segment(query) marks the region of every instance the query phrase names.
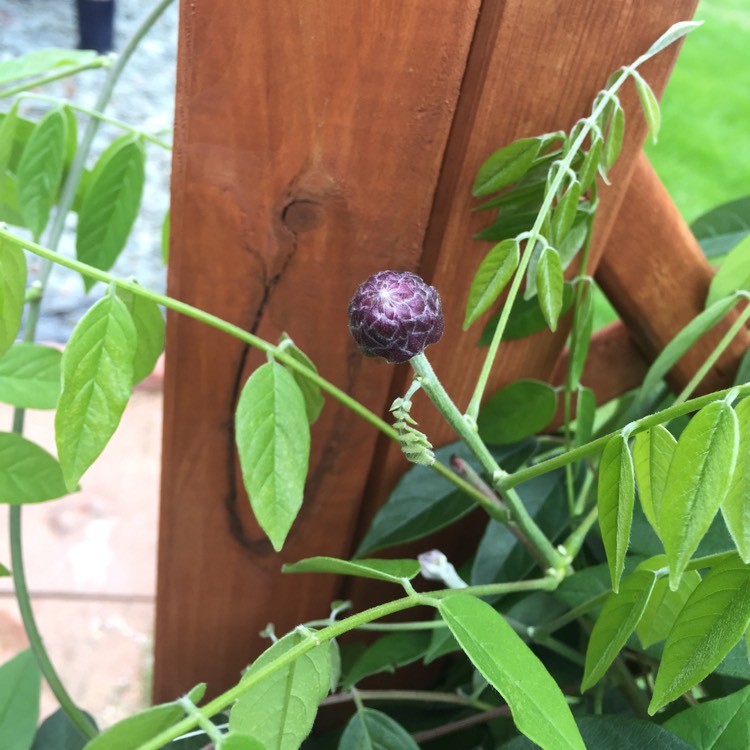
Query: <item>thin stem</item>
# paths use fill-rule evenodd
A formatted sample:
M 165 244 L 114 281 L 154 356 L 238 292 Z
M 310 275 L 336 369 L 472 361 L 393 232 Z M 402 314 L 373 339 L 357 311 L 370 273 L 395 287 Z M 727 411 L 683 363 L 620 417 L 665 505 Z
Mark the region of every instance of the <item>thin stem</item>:
M 697 371 L 683 390 L 677 397 L 674 403 L 679 404 L 683 403 L 693 392 L 736 336 L 744 327 L 750 316 L 750 304 L 742 312 L 734 323 L 701 366 Z
M 356 695 L 363 701 L 405 701 L 452 704 L 484 711 L 493 707 L 489 704 L 454 693 L 412 690 L 359 690 L 331 695 L 322 701 L 321 706 L 329 706 L 354 701 Z
M 499 487 L 498 479 L 508 476 L 500 467 L 479 436 L 473 423 L 462 415 L 441 384 L 424 354 L 420 353 L 410 360 L 412 367 L 422 382 L 422 387 L 441 413 L 474 454 L 484 470 L 491 477 L 495 489 Z M 503 494 L 513 520 L 547 566 L 561 571 L 567 564 L 529 514 L 519 496 L 506 487 Z M 505 509 L 487 499 L 482 502 L 482 506 L 492 518 L 504 522 L 507 517 Z
M 53 103 L 65 105 L 70 109 L 77 111 L 90 117 L 132 133 L 141 137 L 145 140 L 149 141 L 168 151 L 172 151 L 172 146 L 168 143 L 138 128 L 132 126 L 120 120 L 105 115 L 101 112 L 74 104 L 64 99 L 57 97 L 38 94 L 29 92 L 22 94 L 19 98 Z
M 474 715 L 461 719 L 427 730 L 417 732 L 412 735 L 413 740 L 418 743 L 424 743 L 447 735 L 465 729 L 485 723 L 501 716 L 510 716 L 510 710 L 508 706 L 498 706 L 479 714 Z
M 580 666 L 585 666 L 585 657 L 580 652 L 564 643 L 550 636 L 544 636 L 531 638 L 534 642 L 567 659 L 567 660 Z
M 578 554 L 590 530 L 598 518 L 598 508 L 595 504 L 586 516 L 577 527 L 569 536 L 562 545 L 570 557 L 573 558 Z
M 603 450 L 609 440 L 622 432 L 621 428 L 598 438 L 565 454 L 559 455 L 501 478 L 496 484 L 496 488 L 501 492 L 538 476 L 563 467 L 572 462 L 598 453 Z M 709 404 L 722 399 L 732 390 L 736 390 L 738 397 L 750 396 L 750 383 L 733 388 L 729 388 L 689 400 L 681 404 L 675 405 L 655 414 L 644 417 L 631 423 L 630 428 L 631 435 L 647 430 L 656 425 L 665 423 L 683 415 L 700 409 Z
M 218 748 L 223 740 L 223 735 L 217 726 L 213 724 L 191 700 L 186 695 L 176 700 L 183 709 L 187 715 L 194 718 L 198 727 L 206 734 Z
M 530 631 L 530 637 L 534 640 L 543 639 L 550 634 L 570 623 L 578 619 L 604 603 L 611 593 L 607 591 L 594 597 L 557 618 L 538 626 L 534 626 Z
M 26 91 L 31 88 L 35 88 L 65 78 L 70 77 L 87 70 L 108 67 L 112 64 L 112 58 L 109 56 L 102 56 L 94 59 L 88 63 L 76 66 L 68 67 L 57 72 L 31 80 L 24 84 L 8 89 L 0 90 L 0 99 L 9 97 Z
M 735 551 L 719 553 L 692 559 L 686 566 L 686 571 L 697 570 L 717 566 L 729 560 L 737 558 L 737 552 Z

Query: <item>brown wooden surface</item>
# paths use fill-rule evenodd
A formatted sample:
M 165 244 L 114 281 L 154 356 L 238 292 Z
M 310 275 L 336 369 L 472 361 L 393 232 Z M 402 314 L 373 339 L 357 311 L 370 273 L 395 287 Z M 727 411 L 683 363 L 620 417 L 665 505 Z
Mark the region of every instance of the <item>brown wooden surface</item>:
M 476 169 L 489 152 L 519 137 L 569 126 L 590 108 L 591 100 L 613 69 L 632 60 L 674 21 L 691 16 L 696 0 L 676 0 L 667 7 L 645 0 L 572 4 L 561 0 L 447 1 L 228 0 L 219 6 L 207 0 L 182 1 L 173 183 L 170 293 L 273 340 L 285 329 L 312 356 L 325 376 L 380 413 L 405 387 L 408 370 L 361 358 L 347 335 L 344 309 L 355 286 L 370 273 L 384 268 L 419 269 L 442 290 L 449 324 L 444 341 L 429 350 L 437 372 L 463 407 L 481 360 L 471 334 L 460 340 L 458 327 L 469 281 L 485 248 L 468 239 L 486 218 L 470 214 L 470 188 Z M 281 555 L 274 555 L 251 518 L 239 478 L 233 446 L 232 413 L 241 385 L 263 358 L 225 336 L 186 319 L 170 316 L 165 384 L 164 466 L 155 644 L 155 700 L 169 699 L 204 679 L 213 693 L 230 684 L 263 644 L 256 633 L 272 618 L 280 632 L 301 621 L 326 614 L 327 603 L 341 593 L 334 578 L 281 577 L 281 563 L 313 554 L 347 555 L 360 531 L 403 468 L 399 453 L 331 399 L 313 433 L 313 452 L 304 508 Z M 598 256 L 623 196 L 645 129 L 631 86 L 622 94 L 629 120 L 623 157 L 612 173 L 613 187 L 603 190 L 594 262 Z M 549 376 L 565 339 L 563 331 L 512 344 L 503 351 L 492 387 L 522 376 Z M 642 71 L 660 93 L 677 51 L 671 48 Z M 414 412 L 437 443 L 452 437 L 421 401 Z

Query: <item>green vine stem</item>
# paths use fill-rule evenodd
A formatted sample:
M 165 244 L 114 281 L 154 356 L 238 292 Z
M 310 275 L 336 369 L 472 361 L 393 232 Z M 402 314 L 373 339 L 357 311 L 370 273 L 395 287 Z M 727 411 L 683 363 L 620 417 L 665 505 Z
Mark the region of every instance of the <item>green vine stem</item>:
M 65 68 L 56 73 L 34 79 L 15 87 L 8 89 L 0 90 L 0 99 L 9 97 L 26 91 L 31 88 L 35 88 L 62 79 L 74 76 L 87 70 L 109 67 L 112 63 L 112 57 L 107 55 L 98 57 L 87 63 L 75 66 Z
M 458 694 L 433 691 L 405 690 L 363 690 L 359 690 L 335 694 L 324 699 L 320 705 L 322 707 L 355 701 L 355 695 L 363 701 L 406 701 L 450 704 L 472 708 L 482 711 L 493 709 L 492 705 Z
M 322 643 L 329 641 L 372 621 L 408 609 L 425 604 L 426 596 L 422 594 L 411 594 L 405 597 L 370 608 L 316 632 L 255 672 L 201 708 L 202 716 L 210 717 L 225 709 L 251 688 Z M 560 583 L 554 575 L 542 578 L 516 582 L 481 585 L 462 589 L 460 593 L 485 596 L 526 591 L 553 591 Z M 188 716 L 133 750 L 159 750 L 168 743 L 193 729 L 196 725 L 196 718 Z M 457 592 L 453 589 L 443 589 L 428 593 L 429 601 L 438 601 Z

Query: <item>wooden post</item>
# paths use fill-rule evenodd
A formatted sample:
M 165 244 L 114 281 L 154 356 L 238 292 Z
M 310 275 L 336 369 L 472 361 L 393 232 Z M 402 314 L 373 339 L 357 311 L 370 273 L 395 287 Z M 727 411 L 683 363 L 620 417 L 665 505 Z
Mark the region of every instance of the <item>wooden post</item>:
M 612 70 L 635 59 L 669 24 L 691 16 L 696 0 L 676 0 L 667 7 L 645 0 L 572 4 L 561 0 L 379 0 L 227 0 L 219 6 L 208 0 L 185 0 L 181 8 L 169 292 L 273 341 L 285 330 L 315 360 L 322 374 L 380 413 L 405 386 L 409 369 L 363 359 L 348 338 L 345 305 L 359 281 L 383 268 L 416 269 L 442 290 L 449 324 L 444 341 L 429 351 L 437 371 L 461 407 L 465 404 L 482 358 L 472 335 L 460 337 L 458 328 L 469 282 L 485 248 L 469 239 L 484 218 L 471 215 L 470 187 L 478 165 L 491 151 L 518 137 L 566 127 L 590 110 L 591 100 Z M 263 645 L 257 634 L 271 618 L 279 631 L 324 613 L 342 589 L 334 578 L 303 579 L 279 575 L 281 563 L 314 554 L 349 555 L 355 538 L 404 467 L 399 451 L 330 399 L 313 432 L 313 452 L 304 508 L 281 555 L 275 555 L 252 519 L 241 485 L 233 444 L 233 410 L 242 384 L 263 358 L 233 340 L 189 320 L 170 315 L 167 350 L 162 498 L 155 653 L 155 700 L 170 699 L 200 680 L 214 693 L 232 683 Z M 603 196 L 594 265 L 618 210 L 646 130 L 631 88 L 623 96 L 629 119 L 623 155 Z M 508 345 L 492 386 L 523 376 L 548 377 L 563 346 L 565 330 Z M 643 69 L 658 94 L 662 90 L 677 51 L 673 46 Z M 437 443 L 452 437 L 422 402 L 417 417 Z

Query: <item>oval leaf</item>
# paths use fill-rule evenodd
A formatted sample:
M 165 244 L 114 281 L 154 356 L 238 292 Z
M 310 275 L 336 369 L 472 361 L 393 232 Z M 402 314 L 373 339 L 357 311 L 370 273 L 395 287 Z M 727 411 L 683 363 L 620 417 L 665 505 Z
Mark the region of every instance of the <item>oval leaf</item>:
M 659 103 L 652 89 L 642 76 L 637 71 L 634 75 L 634 79 L 641 104 L 651 137 L 654 144 L 657 142 L 661 119 Z
M 750 399 L 746 398 L 736 408 L 740 438 L 738 455 L 741 457 L 736 466 L 728 493 L 721 507 L 727 527 L 744 562 L 750 563 Z
M 318 419 L 325 404 L 325 400 L 318 384 L 298 371 L 289 369 L 290 373 L 299 387 L 304 399 L 308 420 L 311 425 Z M 298 362 L 317 374 L 318 370 L 312 361 L 292 340 L 287 334 L 283 333 L 280 340 L 280 344 L 286 353 Z
M 480 265 L 470 287 L 463 329 L 465 330 L 493 304 L 512 276 L 518 265 L 519 259 L 519 244 L 516 239 L 503 241 L 493 247 L 484 259 Z
M 414 631 L 392 633 L 381 637 L 361 654 L 352 665 L 345 676 L 342 689 L 347 690 L 368 676 L 385 672 L 393 673 L 396 668 L 412 663 L 423 656 L 430 644 L 431 634 L 426 631 Z
M 246 382 L 238 403 L 236 415 L 236 439 L 243 479 L 255 517 L 276 551 L 280 550 L 302 504 L 304 485 L 307 473 L 310 447 L 310 434 L 304 398 L 292 375 L 279 364 L 269 362 L 258 368 Z
M 702 215 L 691 224 L 691 230 L 699 242 L 704 253 L 708 258 L 712 258 L 724 255 L 731 251 L 744 238 L 750 233 L 750 196 L 722 204 Z
M 568 705 L 560 689 L 542 663 L 498 612 L 481 599 L 463 594 L 454 594 L 440 601 L 439 610 L 452 633 L 476 668 L 507 702 L 518 730 L 545 750 L 586 750 Z
M 0 356 L 8 350 L 13 343 L 20 327 L 25 303 L 25 292 L 27 273 L 26 257 L 24 251 L 18 246 L 4 238 L 0 238 Z
M 520 380 L 508 385 L 492 396 L 482 408 L 478 418 L 478 429 L 482 439 L 496 445 L 512 443 L 541 431 L 553 418 L 557 408 L 557 395 L 555 389 L 543 382 L 535 380 Z
M 475 197 L 480 197 L 499 190 L 521 179 L 530 168 L 541 147 L 542 140 L 536 137 L 518 140 L 495 152 L 483 163 L 478 172 L 472 192 Z
M 725 401 L 710 404 L 699 411 L 690 421 L 680 437 L 669 468 L 658 520 L 662 540 L 670 568 L 670 588 L 676 590 L 680 577 L 697 546 L 709 527 L 727 493 L 737 459 L 739 439 L 737 416 Z
M 126 135 L 114 141 L 100 156 L 91 174 L 80 209 L 76 237 L 76 253 L 79 260 L 102 270 L 110 270 L 124 247 L 140 206 L 145 175 L 145 151 L 140 139 L 131 135 Z M 87 290 L 96 282 L 84 275 L 84 283 Z
M 562 309 L 563 297 L 563 271 L 561 259 L 557 251 L 550 247 L 544 247 L 539 258 L 536 275 L 537 289 L 540 307 L 548 326 L 552 331 L 556 330 L 558 319 Z
M 82 750 L 86 743 L 86 739 L 68 716 L 63 709 L 59 709 L 44 720 L 37 732 L 31 750 Z M 84 711 L 83 713 L 92 727 L 96 727 L 96 723 L 91 715 Z
M 43 74 L 52 69 L 63 66 L 83 65 L 87 64 L 96 58 L 96 52 L 89 50 L 74 50 L 63 48 L 45 48 L 32 51 L 21 56 L 0 62 L 0 84 L 4 84 Z
M 130 396 L 133 377 L 133 364 L 137 343 L 136 329 L 123 302 L 115 295 L 108 295 L 96 303 L 77 324 L 64 351 L 62 359 L 62 387 L 55 419 L 56 443 L 67 486 L 72 490 L 81 477 L 103 450 L 117 427 Z
M 649 708 L 650 715 L 692 688 L 711 673 L 743 635 L 750 624 L 750 568 L 736 558 L 714 567 L 693 592 L 680 613 L 666 641 Z
M 117 294 L 126 306 L 135 326 L 137 337 L 137 343 L 133 363 L 133 385 L 139 383 L 151 373 L 164 349 L 165 329 L 164 319 L 158 304 L 151 300 L 124 289 L 118 287 Z
M 617 592 L 624 565 L 632 523 L 634 500 L 634 470 L 627 439 L 620 433 L 609 440 L 603 452 L 599 470 L 598 495 L 598 518 L 611 576 L 613 590 Z
M 596 135 L 589 150 L 585 155 L 584 160 L 579 171 L 579 179 L 582 192 L 585 192 L 593 183 L 598 172 L 598 167 L 601 157 L 601 153 L 603 145 L 603 140 L 600 135 Z
M 657 425 L 652 428 L 636 435 L 633 448 L 633 455 L 640 502 L 645 515 L 655 532 L 659 535 L 659 515 L 668 473 L 677 442 L 664 425 Z
M 56 459 L 39 446 L 14 433 L 0 433 L 0 503 L 15 505 L 40 502 L 65 496 L 68 492 L 60 465 Z
M 51 209 L 56 197 L 62 177 L 66 152 L 67 136 L 67 119 L 62 108 L 56 108 L 47 113 L 34 128 L 22 154 L 17 170 L 19 207 L 24 223 L 31 231 L 37 241 L 48 222 Z
M 52 409 L 56 407 L 61 385 L 61 363 L 62 353 L 55 348 L 29 343 L 16 343 L 0 360 L 0 401 L 23 409 Z
M 28 648 L 0 666 L 0 723 L 0 746 L 5 750 L 26 750 L 30 747 L 34 737 L 39 714 L 39 708 L 41 684 L 41 675 L 32 651 Z
M 625 123 L 624 112 L 619 103 L 615 99 L 609 122 L 600 163 L 607 172 L 615 163 L 621 151 L 623 140 Z
M 739 290 L 750 291 L 750 237 L 747 237 L 735 247 L 722 262 L 710 285 L 708 295 L 705 303 L 707 307 L 717 301 Z
M 252 735 L 242 732 L 231 732 L 224 736 L 221 745 L 222 750 L 266 750 L 264 745 Z
M 420 564 L 417 560 L 407 559 L 392 560 L 370 559 L 361 559 L 354 561 L 341 560 L 336 558 L 319 556 L 308 558 L 295 563 L 283 565 L 282 570 L 286 573 L 330 573 L 338 575 L 349 575 L 386 581 L 400 584 L 405 579 L 412 579 L 420 572 Z
M 346 727 L 339 742 L 338 750 L 419 750 L 418 746 L 402 726 L 385 714 L 374 709 L 364 708 L 352 717 Z
M 299 656 L 292 662 L 274 672 L 242 693 L 230 711 L 229 728 L 231 732 L 247 732 L 268 748 L 274 750 L 297 750 L 311 729 L 320 703 L 328 694 L 331 680 L 330 669 L 330 645 L 327 641 Z M 293 631 L 276 642 L 259 657 L 244 673 L 243 681 L 251 677 L 264 667 L 285 654 L 305 640 L 313 637 L 312 633 Z
M 560 242 L 568 233 L 573 225 L 576 215 L 581 194 L 581 186 L 578 181 L 574 181 L 568 188 L 559 201 L 552 215 L 551 225 L 552 225 L 552 241 L 556 247 Z
M 653 43 L 646 53 L 642 56 L 641 60 L 649 59 L 702 24 L 702 21 L 683 21 L 674 24 L 661 36 Z

